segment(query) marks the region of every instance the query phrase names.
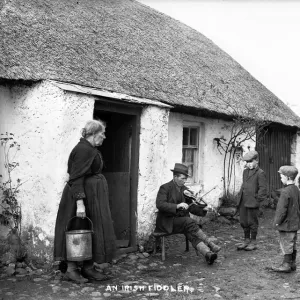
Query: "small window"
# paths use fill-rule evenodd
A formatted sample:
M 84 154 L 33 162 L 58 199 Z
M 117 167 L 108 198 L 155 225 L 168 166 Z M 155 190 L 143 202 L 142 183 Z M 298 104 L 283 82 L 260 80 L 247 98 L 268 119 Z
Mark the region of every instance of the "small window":
M 183 135 L 182 156 L 182 163 L 186 165 L 188 167 L 190 176 L 188 180 L 188 183 L 195 183 L 196 181 L 197 168 L 198 162 L 197 163 L 198 153 L 198 144 L 199 128 L 197 127 L 183 127 Z

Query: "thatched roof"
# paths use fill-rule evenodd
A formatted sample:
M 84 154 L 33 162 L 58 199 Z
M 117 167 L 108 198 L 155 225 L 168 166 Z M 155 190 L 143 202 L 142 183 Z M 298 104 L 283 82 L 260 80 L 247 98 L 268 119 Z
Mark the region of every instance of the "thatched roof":
M 37 80 L 50 79 L 93 87 L 139 97 L 158 100 L 180 108 L 193 108 L 228 115 L 232 114 L 230 106 L 241 114 L 249 115 L 249 109 L 263 116 L 267 115 L 271 121 L 291 126 L 300 126 L 299 118 L 282 102 L 228 55 L 202 34 L 187 26 L 136 1 L 125 0 L 0 0 L 0 78 L 7 79 Z

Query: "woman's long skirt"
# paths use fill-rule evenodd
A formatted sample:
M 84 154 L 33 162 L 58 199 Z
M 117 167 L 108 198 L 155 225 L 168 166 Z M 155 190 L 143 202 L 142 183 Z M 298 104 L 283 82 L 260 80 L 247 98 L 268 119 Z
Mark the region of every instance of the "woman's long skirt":
M 84 201 L 87 217 L 90 218 L 93 224 L 94 234 L 92 234 L 92 252 L 94 262 L 99 263 L 109 262 L 114 258 L 116 249 L 116 240 L 109 206 L 108 189 L 107 183 L 105 178 L 102 174 L 98 174 L 86 178 L 85 183 L 85 193 L 86 197 Z M 55 228 L 54 249 L 54 260 L 58 261 L 62 261 L 66 260 L 66 241 L 65 234 L 66 228 L 68 225 L 68 230 L 89 229 L 91 225 L 87 219 L 75 218 L 68 222 L 72 217 L 76 216 L 77 205 L 71 194 L 70 186 L 66 183 L 62 196 L 58 211 Z

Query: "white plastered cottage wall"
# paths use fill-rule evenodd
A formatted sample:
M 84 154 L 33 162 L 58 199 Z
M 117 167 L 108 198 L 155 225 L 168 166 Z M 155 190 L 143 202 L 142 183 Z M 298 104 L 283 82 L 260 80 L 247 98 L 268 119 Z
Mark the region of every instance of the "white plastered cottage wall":
M 292 165 L 298 168 L 298 169 L 300 173 L 300 130 L 298 129 L 297 133 L 294 135 L 291 148 L 291 165 Z M 287 103 L 288 106 L 299 116 L 300 116 L 300 104 L 299 102 L 297 103 Z M 296 181 L 297 185 L 300 177 L 300 174 L 298 174 Z
M 300 174 L 300 131 L 298 129 L 298 131 L 294 136 L 292 143 L 291 150 L 291 164 L 295 166 L 299 171 Z M 299 181 L 300 175 L 299 173 L 296 179 L 296 184 L 299 184 Z
M 137 222 L 138 240 L 142 243 L 154 229 L 156 205 L 155 202 L 159 186 L 163 183 L 163 174 L 167 165 L 168 130 L 168 122 L 169 110 L 162 108 L 151 106 L 149 106 L 144 108 L 141 115 L 140 142 L 139 165 L 138 201 L 137 212 Z
M 60 199 L 64 184 L 67 179 L 67 160 L 70 152 L 80 138 L 80 130 L 88 119 L 92 119 L 94 107 L 94 98 L 83 94 L 67 93 L 47 81 L 29 85 L 19 84 L 12 87 L 2 85 L 0 89 L 1 132 L 9 132 L 14 133 L 16 139 L 21 146 L 16 160 L 21 165 L 14 171 L 14 179 L 20 178 L 24 183 L 18 198 L 22 206 L 23 222 L 23 228 L 30 226 L 41 229 L 40 239 L 44 239 L 48 235 L 53 236 L 55 220 Z M 0 173 L 3 173 L 3 164 L 1 164 Z
M 15 173 L 15 179 L 20 178 L 24 183 L 21 189 L 20 200 L 23 212 L 23 226 L 31 226 L 40 228 L 45 235 L 53 236 L 54 227 L 57 210 L 64 184 L 67 179 L 67 160 L 70 152 L 80 138 L 80 129 L 93 116 L 95 97 L 89 95 L 67 92 L 47 81 L 29 85 L 19 84 L 12 87 L 5 85 L 0 86 L 0 133 L 12 132 L 21 146 L 20 151 L 16 159 L 20 164 Z M 194 125 L 199 126 L 199 154 L 198 183 L 192 187 L 195 191 L 202 189 L 203 194 L 218 184 L 218 187 L 205 197 L 206 201 L 215 206 L 219 205 L 218 200 L 222 193 L 222 176 L 223 156 L 219 152 L 213 138 L 223 136 L 227 139 L 229 132 L 223 128 L 228 122 L 216 119 L 211 119 L 176 113 L 169 113 L 168 109 L 149 105 L 143 108 L 141 116 L 139 166 L 138 196 L 137 211 L 137 229 L 138 237 L 142 238 L 147 235 L 153 230 L 155 218 L 155 200 L 159 186 L 172 178 L 171 170 L 176 162 L 181 162 L 182 156 L 182 129 L 184 125 Z M 292 160 L 296 166 L 300 166 L 300 146 L 299 135 L 294 144 Z M 236 188 L 241 182 L 242 168 L 239 164 L 236 168 Z M 246 142 L 243 146 L 245 151 L 254 149 L 254 143 Z M 2 152 L 0 158 L 0 174 L 4 173 Z
M 199 127 L 199 155 L 198 159 L 199 167 L 198 182 L 190 188 L 197 192 L 202 188 L 202 194 L 217 185 L 217 188 L 204 198 L 210 205 L 217 206 L 219 198 L 222 194 L 223 156 L 218 150 L 216 145 L 213 141 L 214 138 L 224 136 L 226 139 L 229 135 L 229 131 L 224 126 L 230 123 L 222 120 L 197 117 L 185 114 L 169 112 L 165 109 L 154 107 L 149 107 L 143 110 L 141 118 L 140 148 L 139 171 L 138 204 L 138 243 L 142 244 L 148 237 L 150 233 L 154 230 L 156 214 L 156 198 L 159 187 L 172 179 L 172 174 L 171 170 L 176 162 L 181 162 L 182 158 L 182 148 L 183 126 L 190 125 Z M 236 162 L 236 173 L 235 184 L 237 189 L 241 184 L 242 180 L 243 162 Z M 255 142 L 248 141 L 243 144 L 244 151 L 254 150 Z
M 197 182 L 189 187 L 196 192 L 201 191 L 200 196 L 217 186 L 215 189 L 205 196 L 204 200 L 211 205 L 215 207 L 219 206 L 219 199 L 222 195 L 223 191 L 223 184 L 222 180 L 223 174 L 223 163 L 224 155 L 219 152 L 217 148 L 217 144 L 214 142 L 214 138 L 219 138 L 222 136 L 228 140 L 229 132 L 225 125 L 230 125 L 230 122 L 219 119 L 204 118 L 185 114 L 171 112 L 169 118 L 169 130 L 168 149 L 167 158 L 168 156 L 167 168 L 164 174 L 164 181 L 166 182 L 172 179 L 172 174 L 170 171 L 176 162 L 182 162 L 182 149 L 183 127 L 186 126 L 195 126 L 199 128 L 199 138 L 198 167 Z M 243 163 L 236 161 L 235 164 L 235 180 L 232 180 L 232 188 L 235 183 L 235 190 L 238 190 L 242 181 Z M 251 141 L 247 141 L 242 145 L 244 151 L 254 150 L 255 142 Z
M 93 116 L 95 97 L 89 95 L 67 92 L 48 81 L 29 85 L 19 84 L 11 87 L 4 85 L 0 86 L 0 108 L 1 116 L 0 131 L 14 133 L 16 139 L 21 146 L 20 150 L 16 159 L 20 164 L 19 168 L 15 170 L 15 179 L 20 178 L 24 184 L 21 188 L 19 199 L 22 206 L 23 220 L 22 224 L 23 228 L 31 226 L 39 229 L 40 233 L 39 237 L 48 245 L 47 236 L 53 237 L 55 220 L 61 195 L 65 182 L 68 178 L 67 171 L 67 160 L 70 152 L 80 138 L 80 129 Z M 155 201 L 157 190 L 162 181 L 162 175 L 166 165 L 166 161 L 168 137 L 168 118 L 169 110 L 150 105 L 144 107 L 141 116 L 139 168 L 138 195 L 137 218 L 137 230 L 138 236 L 143 236 L 146 231 L 151 232 L 155 215 Z M 4 236 L 7 232 L 2 227 L 0 231 Z M 1 165 L 0 174 L 4 172 L 2 163 Z

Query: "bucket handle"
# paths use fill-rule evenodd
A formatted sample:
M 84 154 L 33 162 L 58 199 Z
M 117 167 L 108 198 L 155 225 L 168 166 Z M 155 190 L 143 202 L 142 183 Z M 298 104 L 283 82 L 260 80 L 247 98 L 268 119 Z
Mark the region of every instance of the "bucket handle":
M 71 220 L 75 218 L 82 218 L 80 217 L 75 216 L 71 218 L 67 223 L 66 227 L 66 231 L 68 231 L 68 227 Z M 88 217 L 84 217 L 88 219 L 91 225 L 91 232 L 94 233 L 93 228 L 93 223 Z

